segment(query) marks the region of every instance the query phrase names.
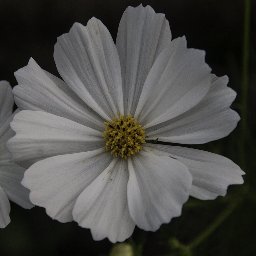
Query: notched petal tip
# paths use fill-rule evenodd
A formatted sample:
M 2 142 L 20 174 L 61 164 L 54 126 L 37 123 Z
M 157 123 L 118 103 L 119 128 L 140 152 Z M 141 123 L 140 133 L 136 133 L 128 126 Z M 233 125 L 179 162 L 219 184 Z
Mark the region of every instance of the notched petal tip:
M 222 75 L 224 76 L 219 77 L 214 74 L 211 74 L 212 79 L 212 83 L 215 83 L 216 81 L 220 81 L 222 84 L 227 86 L 227 85 L 229 81 L 229 77 L 226 75 Z
M 69 34 L 72 33 L 78 33 L 82 31 L 82 30 L 86 30 L 88 27 L 93 26 L 100 24 L 104 25 L 100 20 L 95 17 L 91 17 L 93 18 L 90 18 L 85 26 L 82 24 L 78 22 L 75 22 L 71 27 L 69 31 L 69 32 L 63 34 L 58 37 L 57 38 L 57 43 L 56 41 L 55 48 L 63 39 L 64 41 L 66 37 L 69 37 Z
M 93 17 L 89 19 L 87 23 L 87 26 L 89 26 L 93 25 L 98 24 L 98 23 L 103 24 L 103 22 L 97 18 L 95 17 Z
M 67 33 L 64 33 L 57 37 L 57 40 L 54 46 L 54 56 L 55 54 L 55 49 L 61 46 L 58 45 L 61 44 L 62 41 L 65 40 L 66 37 L 69 37 L 69 34 L 79 29 L 83 29 L 85 26 L 82 24 L 78 22 L 74 22 L 76 23 L 72 23 L 74 24 L 72 25 Z
M 145 11 L 144 10 L 148 12 L 151 12 L 153 14 L 166 16 L 165 15 L 164 13 L 160 13 L 156 12 L 155 11 L 150 5 L 145 5 L 145 7 L 142 3 L 136 6 L 128 6 L 125 11 L 125 12 L 128 11 L 132 11 L 141 10 Z
M 31 73 L 36 72 L 41 69 L 40 67 L 35 60 L 31 57 L 30 57 L 28 62 L 27 65 L 20 68 L 14 72 L 14 75 L 18 83 L 13 89 L 14 97 L 18 94 L 19 90 L 22 90 L 22 86 L 27 83 L 27 80 L 25 79 L 29 79 Z
M 188 49 L 187 44 L 187 40 L 185 35 L 183 35 L 183 36 L 175 38 L 176 39 L 171 40 L 169 44 L 170 44 L 170 48 L 171 47 L 178 45 L 185 50 L 187 47 Z
M 230 78 L 226 75 L 219 77 L 214 74 L 212 74 L 212 91 L 215 90 L 217 91 L 217 87 L 222 89 L 225 90 L 225 94 L 229 95 L 230 99 L 230 103 L 232 103 L 235 99 L 237 95 L 236 90 L 235 92 L 232 88 L 228 87 L 229 79 Z

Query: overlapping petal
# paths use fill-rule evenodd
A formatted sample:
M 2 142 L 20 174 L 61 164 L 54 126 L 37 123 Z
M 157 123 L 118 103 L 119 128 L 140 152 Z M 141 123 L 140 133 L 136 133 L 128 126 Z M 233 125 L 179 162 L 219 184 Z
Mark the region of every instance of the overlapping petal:
M 179 161 L 186 165 L 193 178 L 192 186 L 190 193 L 192 196 L 202 200 L 214 199 L 218 196 L 225 196 L 227 191 L 228 186 L 234 184 L 242 184 L 243 180 L 242 176 L 244 173 L 240 168 L 240 167 L 233 162 L 231 160 L 220 155 L 200 150 L 189 148 L 172 146 L 160 145 L 154 145 L 150 146 L 155 149 L 160 150 L 160 155 L 168 155 L 173 158 L 175 158 Z
M 33 207 L 28 197 L 28 190 L 21 185 L 21 180 L 24 174 L 25 170 L 17 165 L 12 161 L 11 156 L 7 149 L 6 144 L 7 142 L 14 134 L 10 127 L 10 123 L 13 118 L 12 112 L 14 100 L 13 101 L 12 89 L 10 85 L 7 81 L 0 81 L 0 153 L 0 217 L 0 227 L 5 227 L 10 221 L 9 215 L 10 209 L 9 199 L 23 207 L 28 209 Z
M 11 152 L 14 159 L 22 165 L 28 166 L 39 160 L 56 155 L 60 155 L 64 154 L 82 152 L 88 151 L 103 147 L 102 134 L 98 131 L 85 126 L 65 118 L 41 111 L 36 111 L 24 110 L 15 115 L 14 119 L 11 124 L 12 129 L 16 132 L 16 135 L 8 141 L 8 147 Z
M 219 78 L 213 75 L 212 76 L 211 87 L 209 91 L 199 104 L 185 112 L 184 114 L 170 120 L 151 127 L 147 129 L 147 133 L 150 139 L 157 139 L 174 143 L 195 144 L 200 144 L 219 139 L 228 135 L 236 126 L 240 118 L 238 114 L 230 108 L 230 106 L 236 97 L 236 93 L 231 88 L 227 87 L 228 79 L 226 76 Z
M 103 122 L 100 116 L 98 115 L 81 100 L 67 85 L 67 84 L 60 79 L 44 70 L 31 58 L 27 66 L 24 67 L 15 72 L 15 76 L 18 82 L 18 85 L 14 87 L 13 94 L 14 92 L 15 101 L 19 108 L 25 110 L 34 110 L 45 111 L 74 121 L 99 130 L 103 127 Z
M 12 93 L 12 89 L 10 85 L 7 81 L 0 81 L 0 123 L 4 122 L 7 118 L 11 116 L 13 110 L 12 110 L 14 102 L 13 96 Z M 1 126 L 0 128 L 1 130 Z
M 94 239 L 96 240 L 100 240 L 106 237 L 113 242 L 122 241 L 128 238 L 132 233 L 135 225 L 129 214 L 127 200 L 127 189 L 128 177 L 127 162 L 123 160 L 114 159 L 111 163 L 81 194 L 78 198 L 73 213 L 74 219 L 83 227 L 90 228 Z
M 155 231 L 164 223 L 168 223 L 172 218 L 180 215 L 181 213 L 182 206 L 188 198 L 191 187 L 192 178 L 186 166 L 177 160 L 164 156 L 155 155 L 152 150 L 145 148 L 147 151 L 142 151 L 135 157 L 128 160 L 129 179 L 128 186 L 128 200 L 129 210 L 132 217 L 137 226 L 145 230 Z
M 102 172 L 105 170 L 112 160 L 111 155 L 105 154 L 103 149 L 99 149 L 93 151 L 55 156 L 39 161 L 33 165 L 26 171 L 22 184 L 31 191 L 30 196 L 31 201 L 35 204 L 46 208 L 47 214 L 53 218 L 62 222 L 73 221 L 72 211 L 77 198 L 82 191 Z M 89 207 L 85 205 L 84 207 Z
M 22 207 L 26 209 L 29 209 L 33 207 L 33 204 L 30 202 L 29 197 L 29 190 L 22 186 L 21 183 L 22 177 L 23 179 L 25 169 L 17 165 L 11 161 L 7 161 L 0 161 L 0 185 L 4 190 L 9 199 Z
M 91 108 L 102 117 L 106 119 L 112 118 L 124 112 L 123 106 L 122 87 L 121 71 L 119 59 L 116 47 L 107 28 L 100 21 L 93 17 L 87 24 L 87 27 L 75 22 L 70 31 L 70 32 L 59 37 L 54 49 L 54 58 L 59 72 L 64 80 L 73 91 Z
M 10 123 L 13 118 L 14 114 L 5 119 L 5 121 L 0 124 L 0 153 L 1 151 L 0 158 L 0 186 L 3 188 L 9 199 L 18 204 L 24 208 L 28 209 L 33 207 L 29 199 L 28 195 L 29 191 L 21 185 L 21 181 L 23 177 L 25 169 L 15 164 L 12 159 L 11 155 L 8 150 L 6 146 L 7 141 L 11 138 L 14 134 L 10 127 Z
M 118 30 L 117 38 L 116 42 L 121 64 L 123 83 L 124 98 L 125 112 L 127 113 L 134 114 L 146 78 L 154 62 L 162 50 L 167 47 L 171 40 L 171 33 L 168 21 L 165 18 L 164 14 L 157 13 L 149 6 L 144 7 L 141 5 L 135 8 L 129 6 L 125 11 L 121 19 Z
M 13 115 L 10 115 L 7 119 L 6 117 L 4 122 L 0 122 L 0 153 L 1 151 L 0 158 L 0 162 L 3 161 L 5 162 L 10 160 L 11 158 L 11 156 L 6 147 L 6 143 L 14 134 L 10 127 L 10 122 L 12 121 L 13 117 Z
M 210 86 L 210 69 L 205 62 L 205 53 L 202 51 L 187 48 L 185 37 L 181 37 L 172 41 L 166 49 L 161 52 L 150 71 L 145 82 L 135 114 L 135 117 L 147 128 L 152 126 L 169 120 L 182 114 L 199 103 L 209 90 Z

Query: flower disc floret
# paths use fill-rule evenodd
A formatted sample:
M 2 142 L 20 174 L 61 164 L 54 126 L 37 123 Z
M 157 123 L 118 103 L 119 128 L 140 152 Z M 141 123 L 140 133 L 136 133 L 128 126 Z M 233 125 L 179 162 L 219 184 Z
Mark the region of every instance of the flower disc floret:
M 105 147 L 107 151 L 110 151 L 112 155 L 116 157 L 120 157 L 124 159 L 133 155 L 140 151 L 144 147 L 142 146 L 145 142 L 145 131 L 143 127 L 139 124 L 135 118 L 130 115 L 125 116 L 123 115 L 119 115 L 121 116 L 110 121 L 105 122 L 105 131 L 102 133 L 106 143 Z

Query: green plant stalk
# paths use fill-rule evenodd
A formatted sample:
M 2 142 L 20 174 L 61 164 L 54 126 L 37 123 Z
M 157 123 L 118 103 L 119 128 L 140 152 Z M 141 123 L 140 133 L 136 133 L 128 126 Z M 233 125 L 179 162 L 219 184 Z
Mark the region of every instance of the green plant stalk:
M 245 146 L 247 139 L 247 130 L 248 120 L 247 116 L 248 110 L 248 100 L 249 78 L 249 61 L 250 39 L 250 32 L 251 10 L 251 0 L 244 0 L 244 17 L 243 36 L 242 67 L 242 75 L 241 88 L 242 86 L 241 93 L 241 118 L 242 116 L 241 125 L 241 142 L 240 146 L 241 150 L 240 154 L 242 167 L 244 168 L 246 167 Z
M 234 210 L 238 205 L 238 203 L 232 203 L 234 204 L 230 204 L 228 208 L 227 208 L 212 222 L 210 226 L 209 226 L 200 234 L 193 240 L 186 246 L 191 250 L 195 248 L 203 242 L 207 238 L 225 221 L 227 217 L 231 215 Z

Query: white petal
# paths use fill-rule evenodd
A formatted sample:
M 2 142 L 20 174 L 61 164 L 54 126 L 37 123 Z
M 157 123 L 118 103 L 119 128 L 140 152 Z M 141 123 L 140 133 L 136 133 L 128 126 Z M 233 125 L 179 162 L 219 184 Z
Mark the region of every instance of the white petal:
M 65 34 L 58 38 L 58 40 L 55 46 L 54 55 L 55 60 L 58 70 L 62 77 L 74 92 L 94 110 L 104 118 L 107 119 L 119 114 L 123 114 L 122 86 L 121 71 L 118 54 L 114 43 L 107 29 L 99 20 L 93 18 L 88 22 L 86 27 L 78 23 L 74 24 L 69 33 Z
M 229 108 L 235 98 L 236 94 L 233 90 L 227 87 L 228 79 L 226 76 L 218 78 L 213 75 L 211 88 L 208 93 L 200 103 L 183 114 L 173 119 L 147 129 L 147 134 L 151 140 L 158 138 L 159 140 L 177 143 L 192 144 L 201 144 L 227 136 L 236 126 L 240 118 L 236 112 Z
M 4 189 L 10 200 L 18 204 L 24 208 L 29 208 L 33 207 L 29 199 L 28 190 L 21 185 L 21 180 L 23 177 L 25 169 L 15 164 L 11 158 L 11 155 L 7 149 L 6 144 L 7 142 L 14 134 L 10 127 L 10 122 L 14 116 L 12 115 L 1 125 L 0 130 L 0 153 L 1 151 L 0 158 L 0 186 Z
M 74 208 L 73 215 L 74 219 L 83 227 L 90 228 L 94 239 L 98 241 L 107 237 L 111 242 L 120 242 L 128 238 L 132 234 L 135 225 L 129 214 L 127 202 L 127 187 L 128 177 L 127 162 L 125 161 L 114 159 L 110 165 L 90 184 L 81 194 L 78 198 Z
M 10 85 L 7 81 L 0 81 L 0 124 L 4 121 L 12 114 L 12 110 L 14 102 L 12 93 L 12 89 Z
M 10 115 L 9 117 L 5 119 L 5 121 L 0 123 L 0 157 L 0 161 L 6 161 L 6 159 L 10 159 L 11 157 L 11 156 L 7 149 L 6 144 L 6 143 L 10 137 L 14 136 L 14 132 L 11 130 L 10 125 L 11 120 L 12 122 L 13 116 L 14 115 Z
M 175 157 L 179 161 L 186 165 L 192 175 L 193 179 L 192 188 L 190 194 L 194 197 L 204 200 L 214 199 L 218 196 L 226 196 L 228 186 L 234 184 L 242 184 L 243 180 L 242 176 L 244 173 L 235 163 L 228 159 L 223 156 L 200 150 L 188 148 L 181 147 L 177 147 L 161 145 L 152 145 L 151 147 L 162 151 L 162 155 L 167 153 L 170 157 Z
M 5 191 L 8 196 L 9 199 L 24 208 L 29 209 L 33 207 L 29 199 L 29 193 L 28 189 L 27 189 L 21 185 L 21 181 L 23 177 L 25 169 L 13 163 L 8 158 L 9 162 L 0 161 L 0 185 Z
M 116 43 L 120 59 L 123 81 L 124 101 L 126 113 L 134 114 L 142 89 L 145 80 L 155 60 L 159 54 L 171 41 L 171 33 L 168 22 L 165 18 L 164 14 L 156 14 L 153 9 L 149 6 L 144 7 L 141 5 L 135 8 L 129 6 L 122 16 L 118 30 Z
M 0 186 L 0 228 L 4 228 L 5 227 L 10 223 L 10 219 L 9 215 L 10 211 L 10 204 L 8 199 L 3 189 Z
M 136 111 L 135 116 L 147 129 L 152 126 L 169 120 L 185 112 L 199 103 L 209 90 L 210 86 L 210 69 L 205 62 L 205 52 L 194 49 L 188 49 L 186 46 L 186 42 L 185 37 L 173 40 L 169 45 L 169 47 L 162 51 L 155 62 L 145 82 Z
M 45 159 L 38 162 L 33 165 L 26 171 L 22 184 L 26 187 L 31 190 L 30 197 L 31 201 L 36 205 L 45 207 L 48 215 L 62 222 L 72 221 L 72 211 L 77 198 L 82 191 L 108 166 L 112 158 L 110 154 L 106 154 L 103 149 L 92 151 L 65 155 L 61 155 Z
M 103 123 L 102 119 L 79 98 L 62 80 L 44 70 L 31 58 L 27 66 L 24 67 L 15 72 L 15 76 L 18 82 L 18 86 L 15 86 L 13 90 L 16 104 L 18 105 L 20 109 L 36 110 L 40 110 L 64 117 L 90 127 L 95 128 L 103 127 Z
M 137 226 L 145 230 L 155 231 L 164 223 L 168 223 L 172 218 L 180 215 L 181 213 L 182 206 L 188 198 L 191 187 L 192 178 L 185 165 L 174 159 L 164 156 L 163 157 L 155 155 L 152 150 L 145 148 L 149 152 L 143 152 L 143 151 L 134 157 L 128 160 L 129 177 L 128 188 L 128 200 L 129 210 L 132 217 Z
M 9 140 L 7 145 L 13 156 L 14 160 L 25 166 L 27 166 L 38 160 L 48 157 L 56 155 L 80 152 L 83 152 L 96 149 L 102 147 L 104 142 L 102 138 L 102 134 L 98 131 L 82 125 L 67 119 L 44 112 L 24 110 L 15 115 L 14 119 L 11 123 L 12 129 L 16 132 L 16 136 Z

